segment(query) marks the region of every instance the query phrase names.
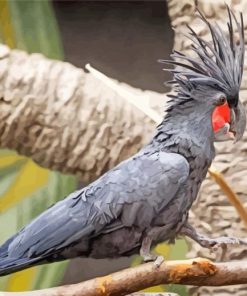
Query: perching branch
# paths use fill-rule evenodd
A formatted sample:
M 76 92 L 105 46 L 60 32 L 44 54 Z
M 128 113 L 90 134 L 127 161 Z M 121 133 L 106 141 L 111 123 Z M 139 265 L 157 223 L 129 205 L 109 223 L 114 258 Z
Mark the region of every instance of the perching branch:
M 29 292 L 22 292 L 16 293 L 6 292 L 2 292 L 0 296 L 73 296 L 101 296 L 105 295 L 110 296 L 117 296 L 126 295 L 150 287 L 157 285 L 174 283 L 175 284 L 203 286 L 218 286 L 242 284 L 247 283 L 247 261 L 242 261 L 219 263 L 214 263 L 205 259 L 198 258 L 198 259 L 179 261 L 165 261 L 159 268 L 155 268 L 153 263 L 149 263 L 120 271 L 104 277 L 101 277 L 77 284 Z

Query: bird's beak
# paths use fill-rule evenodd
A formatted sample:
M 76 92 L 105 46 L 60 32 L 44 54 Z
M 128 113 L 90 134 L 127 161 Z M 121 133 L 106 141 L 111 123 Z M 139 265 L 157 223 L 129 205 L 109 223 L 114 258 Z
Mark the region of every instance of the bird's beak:
M 236 132 L 234 131 L 229 130 L 227 133 L 227 134 L 229 138 L 230 139 L 234 141 L 234 144 L 237 140 L 236 139 Z
M 236 134 L 237 134 L 235 127 L 236 129 L 236 115 L 234 109 L 231 109 L 230 112 L 231 115 L 230 116 L 231 120 L 228 132 L 227 133 L 227 134 L 229 138 L 230 139 L 234 141 L 234 143 L 237 142 Z
M 246 123 L 246 117 L 245 113 L 244 108 L 240 101 L 237 107 L 231 109 L 231 118 L 230 127 L 228 132 L 228 136 L 233 140 L 234 140 L 234 143 L 241 139 L 243 135 L 245 129 Z
M 228 109 L 224 106 L 216 109 L 213 115 L 214 115 L 213 120 L 213 125 L 215 133 L 214 132 L 216 142 L 221 141 L 225 141 L 230 140 L 235 142 L 233 143 L 235 143 L 240 140 L 243 136 L 245 130 L 246 124 L 246 116 L 245 109 L 243 105 L 239 99 L 239 101 L 237 107 L 230 108 Z M 218 126 L 222 126 L 219 130 Z

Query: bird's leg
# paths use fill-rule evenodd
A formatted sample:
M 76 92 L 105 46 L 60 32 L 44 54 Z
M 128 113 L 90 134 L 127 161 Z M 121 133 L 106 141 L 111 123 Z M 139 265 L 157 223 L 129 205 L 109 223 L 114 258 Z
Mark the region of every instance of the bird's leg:
M 151 238 L 147 236 L 143 238 L 140 251 L 140 255 L 143 259 L 144 262 L 154 261 L 157 257 L 157 255 L 151 253 L 150 251 L 152 242 L 152 238 Z
M 216 249 L 220 247 L 224 250 L 225 250 L 227 245 L 235 245 L 242 244 L 247 245 L 247 241 L 243 239 L 239 239 L 234 237 L 227 237 L 209 238 L 208 237 L 198 233 L 190 224 L 186 223 L 181 229 L 179 233 L 179 234 L 184 235 L 189 237 L 198 243 L 203 247 L 211 249 Z
M 164 260 L 163 256 L 159 256 L 155 254 L 152 254 L 150 251 L 153 239 L 159 234 L 162 228 L 163 227 L 156 227 L 149 231 L 147 235 L 143 238 L 140 250 L 140 256 L 142 257 L 144 262 L 154 261 L 154 263 L 155 267 L 159 267 Z

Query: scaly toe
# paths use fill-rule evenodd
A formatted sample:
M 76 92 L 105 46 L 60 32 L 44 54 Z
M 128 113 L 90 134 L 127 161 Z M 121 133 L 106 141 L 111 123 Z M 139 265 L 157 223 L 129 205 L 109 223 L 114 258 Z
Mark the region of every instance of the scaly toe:
M 217 239 L 215 239 L 214 243 L 216 244 L 212 245 L 212 250 L 215 251 L 219 249 L 219 248 L 226 249 L 227 249 L 228 244 L 229 245 L 236 245 L 240 244 L 240 240 L 236 238 L 226 237 L 221 237 Z
M 159 257 L 158 255 L 154 262 L 154 265 L 155 269 L 159 268 L 164 261 L 165 261 L 164 257 L 160 255 Z
M 146 262 L 156 261 L 156 260 L 158 256 L 154 254 L 148 254 L 143 256 L 143 261 Z
M 240 242 L 240 240 L 236 238 L 232 237 L 222 237 L 218 239 L 217 238 L 216 243 L 217 245 L 225 247 L 223 246 L 227 245 L 238 245 Z

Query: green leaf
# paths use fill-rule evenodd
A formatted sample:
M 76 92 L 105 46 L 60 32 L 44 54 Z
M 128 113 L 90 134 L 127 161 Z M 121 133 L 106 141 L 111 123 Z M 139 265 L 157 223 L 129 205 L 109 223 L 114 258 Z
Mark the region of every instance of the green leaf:
M 59 35 L 57 22 L 50 2 L 46 0 L 38 1 L 23 1 L 14 0 L 7 2 L 9 3 L 11 19 L 15 34 L 16 41 L 16 46 L 21 49 L 25 50 L 29 52 L 40 52 L 51 58 L 61 59 L 63 56 L 62 44 Z

